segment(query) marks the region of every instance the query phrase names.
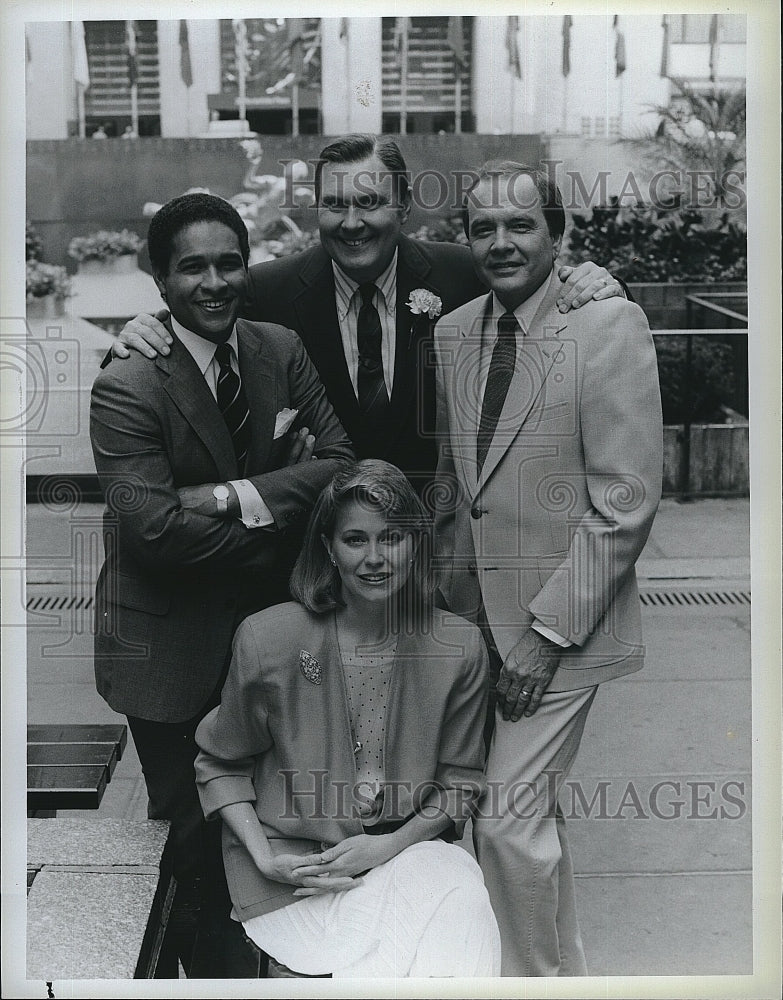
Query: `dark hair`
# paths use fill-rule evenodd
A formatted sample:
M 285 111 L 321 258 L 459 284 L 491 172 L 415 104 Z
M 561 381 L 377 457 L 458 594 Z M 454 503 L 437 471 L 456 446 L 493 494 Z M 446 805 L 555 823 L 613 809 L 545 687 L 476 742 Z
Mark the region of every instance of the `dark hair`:
M 358 502 L 382 514 L 390 524 L 415 537 L 416 551 L 409 579 L 399 595 L 399 605 L 411 619 L 429 610 L 437 581 L 432 562 L 433 529 L 431 517 L 406 477 L 396 466 L 379 459 L 365 459 L 338 471 L 319 495 L 309 520 L 302 547 L 291 576 L 290 589 L 293 597 L 312 612 L 323 613 L 345 606 L 341 596 L 341 580 L 337 570 L 331 562 L 322 537 L 332 539 L 339 512 L 351 502 Z
M 168 271 L 174 239 L 182 230 L 195 223 L 216 221 L 225 225 L 236 233 L 246 268 L 249 258 L 249 240 L 246 226 L 236 209 L 223 198 L 202 192 L 195 192 L 175 197 L 163 205 L 153 217 L 149 225 L 147 241 L 148 253 L 154 274 L 166 275 Z
M 352 133 L 340 137 L 325 147 L 321 152 L 315 167 L 314 186 L 316 204 L 320 203 L 322 171 L 326 163 L 347 164 L 360 162 L 376 155 L 388 170 L 393 180 L 396 199 L 400 205 L 405 201 L 409 188 L 409 180 L 407 167 L 400 149 L 392 139 L 368 133 Z
M 472 193 L 481 181 L 494 177 L 502 177 L 515 178 L 520 175 L 530 176 L 536 186 L 549 232 L 553 240 L 563 236 L 565 229 L 565 213 L 560 192 L 556 184 L 546 173 L 526 164 L 508 160 L 488 161 L 480 167 L 474 179 L 464 195 L 462 206 L 462 220 L 465 233 L 469 238 L 469 216 L 468 209 Z

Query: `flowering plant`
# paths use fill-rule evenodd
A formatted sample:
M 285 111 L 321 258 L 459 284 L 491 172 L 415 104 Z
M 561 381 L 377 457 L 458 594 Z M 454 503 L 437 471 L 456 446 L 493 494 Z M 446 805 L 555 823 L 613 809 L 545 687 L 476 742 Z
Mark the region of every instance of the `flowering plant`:
M 435 319 L 441 314 L 442 308 L 442 301 L 438 296 L 426 289 L 419 288 L 412 291 L 409 299 L 406 305 L 414 315 L 427 313 L 430 319 Z
M 96 260 L 103 261 L 118 257 L 137 253 L 143 244 L 143 240 L 134 232 L 124 229 L 120 231 L 107 231 L 103 230 L 80 237 L 74 237 L 69 244 L 68 254 L 77 261 Z
M 37 230 L 27 221 L 25 237 L 26 251 L 25 260 L 40 260 L 43 255 L 43 245 Z
M 60 266 L 47 264 L 36 260 L 28 260 L 26 264 L 26 300 L 30 301 L 37 298 L 41 298 L 51 294 L 58 298 L 64 298 L 72 295 L 70 279 L 65 268 Z

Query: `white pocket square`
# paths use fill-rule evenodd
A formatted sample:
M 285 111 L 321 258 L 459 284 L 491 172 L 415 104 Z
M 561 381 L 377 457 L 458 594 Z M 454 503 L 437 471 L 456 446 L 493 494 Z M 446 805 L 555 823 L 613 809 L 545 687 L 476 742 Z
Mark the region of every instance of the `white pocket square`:
M 290 428 L 294 422 L 298 414 L 298 409 L 284 408 L 276 416 L 275 420 L 274 439 L 276 440 L 284 435 Z

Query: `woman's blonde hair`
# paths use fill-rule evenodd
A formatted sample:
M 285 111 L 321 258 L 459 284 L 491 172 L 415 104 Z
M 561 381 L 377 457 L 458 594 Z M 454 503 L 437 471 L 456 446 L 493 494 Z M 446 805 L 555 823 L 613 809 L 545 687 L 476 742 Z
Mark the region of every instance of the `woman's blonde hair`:
M 382 515 L 391 526 L 414 536 L 415 554 L 408 581 L 400 593 L 401 607 L 408 616 L 416 616 L 429 610 L 437 583 L 432 560 L 433 533 L 431 517 L 406 477 L 396 466 L 378 459 L 364 459 L 338 472 L 320 494 L 311 514 L 300 554 L 293 569 L 290 586 L 292 596 L 312 612 L 324 613 L 343 606 L 340 575 L 330 559 L 322 537 L 332 539 L 339 512 L 349 503 L 356 502 Z

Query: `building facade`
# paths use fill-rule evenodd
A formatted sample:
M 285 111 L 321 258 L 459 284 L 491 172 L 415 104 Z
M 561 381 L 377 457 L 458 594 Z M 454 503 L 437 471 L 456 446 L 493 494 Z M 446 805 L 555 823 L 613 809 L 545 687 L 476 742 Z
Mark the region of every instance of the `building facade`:
M 737 87 L 745 81 L 746 19 L 739 15 L 687 14 L 683 15 L 479 17 L 260 18 L 239 20 L 31 22 L 26 25 L 27 138 L 158 136 L 168 138 L 226 135 L 230 121 L 248 122 L 245 128 L 261 134 L 337 134 L 349 131 L 425 134 L 472 132 L 480 134 L 532 134 L 602 140 L 637 134 L 649 118 L 651 107 L 671 101 L 674 79 L 684 79 L 696 87 Z

